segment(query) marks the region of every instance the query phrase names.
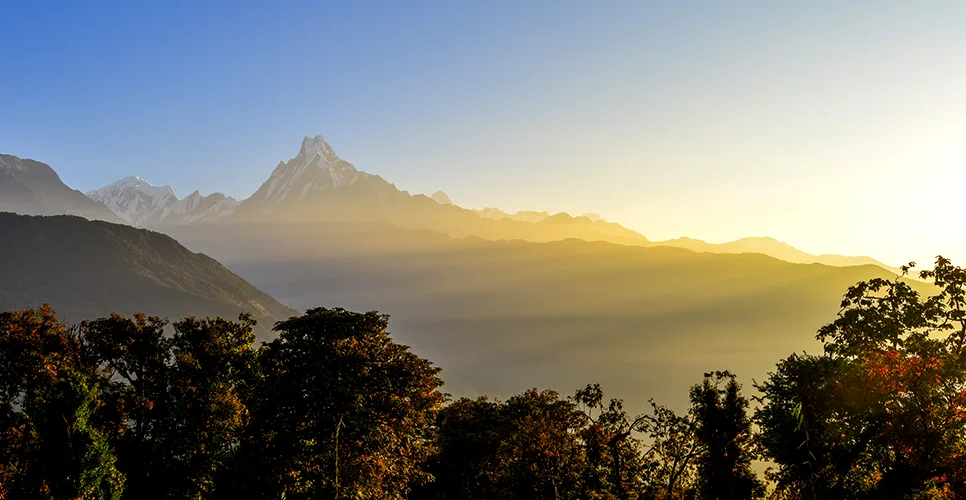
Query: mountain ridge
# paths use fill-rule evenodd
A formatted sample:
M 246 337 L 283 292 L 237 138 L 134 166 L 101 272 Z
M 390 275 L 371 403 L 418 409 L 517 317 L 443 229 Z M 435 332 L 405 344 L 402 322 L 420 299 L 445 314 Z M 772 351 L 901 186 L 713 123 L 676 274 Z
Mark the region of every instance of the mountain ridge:
M 138 312 L 178 319 L 188 316 L 220 316 L 231 318 L 243 312 L 251 312 L 261 324 L 260 331 L 266 335 L 274 322 L 298 313 L 283 305 L 207 255 L 190 251 L 171 237 L 157 232 L 101 221 L 91 221 L 71 215 L 37 216 L 0 213 L 0 240 L 18 242 L 14 245 L 0 245 L 0 310 L 27 308 L 49 303 L 72 322 L 117 312 L 128 315 Z
M 901 274 L 901 270 L 867 256 L 847 256 L 835 254 L 810 254 L 791 245 L 771 237 L 747 237 L 736 240 L 718 244 L 710 243 L 697 239 L 685 237 L 662 241 L 654 241 L 654 245 L 672 246 L 698 252 L 735 254 L 746 253 L 758 253 L 770 256 L 790 263 L 809 264 L 815 263 L 838 267 L 869 265 L 875 265 L 897 274 Z
M 836 266 L 873 264 L 898 274 L 898 269 L 866 256 L 813 255 L 771 238 L 745 238 L 720 244 L 714 244 L 691 238 L 679 238 L 663 241 L 652 241 L 642 234 L 593 214 L 577 215 L 528 210 L 510 214 L 497 208 L 469 209 L 458 206 L 441 190 L 430 196 L 403 191 L 380 176 L 365 172 L 339 157 L 323 136 L 303 137 L 298 154 L 287 161 L 280 161 L 270 175 L 250 197 L 239 202 L 218 192 L 205 197 L 196 191 L 180 201 L 168 186 L 156 187 L 137 177 L 130 177 L 87 193 L 92 199 L 103 202 L 121 219 L 140 227 L 163 228 L 188 224 L 248 224 L 256 222 L 281 223 L 356 223 L 387 222 L 409 229 L 427 229 L 458 238 L 477 237 L 491 240 L 516 239 L 537 242 L 561 241 L 570 238 L 638 246 L 664 245 L 711 253 L 761 253 L 794 263 L 820 263 Z M 127 190 L 111 189 L 132 180 L 146 189 L 138 190 L 136 185 Z
M 182 224 L 221 217 L 232 212 L 239 203 L 234 199 L 218 192 L 203 197 L 197 189 L 181 200 L 169 185 L 156 186 L 137 176 L 130 176 L 96 190 L 88 191 L 85 195 L 93 200 L 103 203 L 123 220 L 137 227 L 168 224 Z
M 0 212 L 16 212 L 31 215 L 55 215 L 72 214 L 91 219 L 103 220 L 111 222 L 121 222 L 115 213 L 100 203 L 92 200 L 79 191 L 72 189 L 62 182 L 61 178 L 50 165 L 31 159 L 23 159 L 13 155 L 0 154 Z

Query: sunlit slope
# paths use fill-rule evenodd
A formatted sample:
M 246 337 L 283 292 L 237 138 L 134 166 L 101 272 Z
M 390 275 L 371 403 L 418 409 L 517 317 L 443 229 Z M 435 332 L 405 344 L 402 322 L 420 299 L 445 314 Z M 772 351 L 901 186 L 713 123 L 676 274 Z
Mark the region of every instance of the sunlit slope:
M 835 317 L 842 294 L 852 283 L 875 276 L 890 276 L 877 266 L 839 267 L 793 264 L 756 254 L 712 254 L 665 247 L 646 248 L 570 240 L 555 243 L 501 242 L 450 239 L 431 232 L 411 232 L 383 226 L 308 226 L 299 229 L 263 228 L 258 238 L 239 232 L 220 234 L 210 231 L 182 235 L 182 240 L 221 258 L 230 268 L 293 307 L 340 306 L 358 310 L 375 309 L 392 315 L 392 330 L 400 339 L 443 366 L 452 391 L 506 395 L 534 385 L 569 391 L 587 382 L 600 382 L 639 409 L 649 396 L 672 402 L 684 399 L 688 387 L 710 369 L 732 369 L 748 379 L 762 377 L 777 360 L 796 350 L 818 348 L 813 339 L 817 328 Z
M 0 281 L 0 311 L 51 304 L 62 318 L 73 322 L 107 315 L 113 312 L 129 315 L 138 312 L 178 319 L 188 316 L 221 316 L 234 319 L 242 312 L 251 312 L 261 324 L 261 333 L 266 334 L 275 321 L 289 317 L 297 312 L 282 305 L 208 256 L 191 252 L 166 235 L 121 225 L 69 216 L 39 217 L 0 213 Z
M 792 263 L 818 263 L 833 266 L 854 266 L 872 264 L 897 274 L 898 270 L 869 257 L 859 256 L 848 256 L 829 254 L 813 255 L 798 249 L 792 246 L 769 237 L 750 237 L 719 244 L 708 243 L 704 241 L 690 238 L 681 238 L 651 243 L 657 245 L 678 247 L 700 252 L 723 253 L 759 253 L 777 258 Z
M 645 245 L 649 242 L 644 236 L 615 223 L 561 214 L 557 214 L 535 222 L 510 219 L 495 219 L 482 216 L 476 212 L 453 205 L 443 205 L 424 195 L 412 195 L 395 187 L 377 176 L 370 176 L 352 185 L 329 190 L 312 197 L 307 196 L 294 201 L 284 199 L 267 209 L 250 200 L 243 202 L 236 213 L 219 222 L 231 224 L 315 224 L 348 223 L 361 224 L 386 223 L 409 229 L 430 230 L 456 237 L 474 236 L 492 240 L 503 239 L 520 239 L 537 242 L 557 241 L 568 238 L 577 238 L 592 241 L 609 241 L 617 243 Z

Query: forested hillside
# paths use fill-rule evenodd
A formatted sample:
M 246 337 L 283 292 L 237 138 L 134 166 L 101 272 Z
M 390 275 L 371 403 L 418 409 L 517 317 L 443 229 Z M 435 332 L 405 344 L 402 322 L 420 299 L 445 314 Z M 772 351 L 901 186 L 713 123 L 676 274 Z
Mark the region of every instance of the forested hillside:
M 267 332 L 275 321 L 286 318 L 297 313 L 259 290 L 211 258 L 188 250 L 168 236 L 127 226 L 69 216 L 40 217 L 0 213 L 0 281 L 0 311 L 37 306 L 46 303 L 53 305 L 64 318 L 73 321 L 107 315 L 113 312 L 127 314 L 147 310 L 164 317 L 207 316 L 237 317 L 241 312 L 251 312 Z

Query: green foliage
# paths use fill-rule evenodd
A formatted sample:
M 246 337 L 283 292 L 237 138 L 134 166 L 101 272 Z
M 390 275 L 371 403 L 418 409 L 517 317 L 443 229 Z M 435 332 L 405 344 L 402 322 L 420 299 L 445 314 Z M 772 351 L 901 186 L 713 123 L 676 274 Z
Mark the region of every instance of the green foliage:
M 113 449 L 104 433 L 93 421 L 92 416 L 98 405 L 99 392 L 98 385 L 82 362 L 80 338 L 59 322 L 49 306 L 42 309 L 0 314 L 0 424 L 0 498 L 25 498 L 48 499 L 71 498 L 94 499 L 120 499 L 124 481 L 123 475 L 116 469 Z
M 585 416 L 569 401 L 559 399 L 558 394 L 552 391 L 529 390 L 508 400 L 501 410 L 510 423 L 511 431 L 501 439 L 495 453 L 495 460 L 500 470 L 496 477 L 497 491 L 501 498 L 532 499 L 536 500 L 566 498 L 576 498 L 580 488 L 580 471 L 583 467 L 583 459 L 577 432 L 585 424 Z
M 644 416 L 644 424 L 641 429 L 644 439 L 648 444 L 643 454 L 645 470 L 645 497 L 650 499 L 671 500 L 695 498 L 695 463 L 700 451 L 700 445 L 695 435 L 695 419 L 691 412 L 679 415 L 669 408 L 658 404 L 651 400 L 650 404 L 652 408 L 651 414 Z
M 489 401 L 485 398 L 474 400 L 464 398 L 450 404 L 439 413 L 437 428 L 438 454 L 430 461 L 429 468 L 436 481 L 417 491 L 416 498 L 449 499 L 479 499 L 494 498 L 517 499 L 561 499 L 584 498 L 583 475 L 586 466 L 580 434 L 589 420 L 572 401 L 560 398 L 554 391 L 529 390 L 504 402 Z
M 414 498 L 427 499 L 659 499 L 663 500 L 688 498 L 692 495 L 693 463 L 699 448 L 694 438 L 693 418 L 677 415 L 668 408 L 653 404 L 653 413 L 632 418 L 627 415 L 619 398 L 606 401 L 600 385 L 590 385 L 564 400 L 552 391 L 529 390 L 504 402 L 463 398 L 445 407 L 439 414 L 436 439 L 439 449 L 427 467 L 435 478 L 435 482 L 418 489 Z
M 170 412 L 166 417 L 167 438 L 162 457 L 168 481 L 180 497 L 189 498 L 209 498 L 216 490 L 217 480 L 231 471 L 236 450 L 240 444 L 248 411 L 242 400 L 248 390 L 247 383 L 256 361 L 253 329 L 255 320 L 243 314 L 238 322 L 215 319 L 198 320 L 191 318 L 175 323 L 171 350 L 173 361 L 169 374 Z
M 691 401 L 696 423 L 696 438 L 703 448 L 697 458 L 698 497 L 704 500 L 739 500 L 759 498 L 765 494 L 765 486 L 757 477 L 751 468 L 753 457 L 751 444 L 753 437 L 750 419 L 747 414 L 748 400 L 742 396 L 734 375 L 727 371 L 705 374 L 704 382 L 691 388 Z
M 504 472 L 495 461 L 498 446 L 512 430 L 512 424 L 502 412 L 502 404 L 482 397 L 475 400 L 462 398 L 448 405 L 438 413 L 435 439 L 438 449 L 436 454 L 429 459 L 428 469 L 434 477 L 434 481 L 417 489 L 415 498 L 456 499 L 474 500 L 496 497 L 500 481 L 499 476 Z
M 317 308 L 275 326 L 279 338 L 261 348 L 258 356 L 259 376 L 252 391 L 250 406 L 252 417 L 249 440 L 242 447 L 249 478 L 253 481 L 246 490 L 270 499 L 285 494 L 287 498 L 404 498 L 413 485 L 430 480 L 420 467 L 434 451 L 429 432 L 437 410 L 443 402 L 437 368 L 390 339 L 387 329 L 389 317 L 372 312 L 361 314 L 339 309 Z
M 116 461 L 111 444 L 103 433 L 90 424 L 90 420 L 98 394 L 96 388 L 88 387 L 78 372 L 72 372 L 67 374 L 51 388 L 42 407 L 28 409 L 30 414 L 35 415 L 33 423 L 41 439 L 40 448 L 42 455 L 38 458 L 43 464 L 46 487 L 50 490 L 51 498 L 73 498 L 113 500 L 121 499 L 125 479 L 115 466 Z
M 156 498 L 164 495 L 171 482 L 163 478 L 159 471 L 164 469 L 165 443 L 168 437 L 168 424 L 174 405 L 170 389 L 171 339 L 164 335 L 165 322 L 159 318 L 138 314 L 132 320 L 115 314 L 109 317 L 83 323 L 80 328 L 85 359 L 104 388 L 103 422 L 111 427 L 111 438 L 117 451 L 121 468 L 127 478 L 127 493 L 129 498 Z
M 597 383 L 577 391 L 572 400 L 582 406 L 587 415 L 588 424 L 579 432 L 584 445 L 586 467 L 583 477 L 583 498 L 637 498 L 646 489 L 645 462 L 642 451 L 642 443 L 635 435 L 648 427 L 650 422 L 646 416 L 638 417 L 632 421 L 624 409 L 622 400 L 612 399 L 605 404 L 603 391 Z
M 966 272 L 940 256 L 933 270 L 921 272 L 921 277 L 932 280 L 939 293 L 924 298 L 905 280 L 872 279 L 848 288 L 838 319 L 819 330 L 818 338 L 825 342 L 825 356 L 793 356 L 780 363 L 776 372 L 760 386 L 762 406 L 755 417 L 762 431 L 761 441 L 764 454 L 778 465 L 772 476 L 788 498 L 960 498 L 966 494 L 966 323 Z

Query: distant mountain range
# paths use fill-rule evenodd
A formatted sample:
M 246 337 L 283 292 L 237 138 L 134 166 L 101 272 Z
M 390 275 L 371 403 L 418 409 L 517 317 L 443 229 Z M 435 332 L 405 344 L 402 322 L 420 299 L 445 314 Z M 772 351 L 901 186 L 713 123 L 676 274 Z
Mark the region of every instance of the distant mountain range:
M 238 204 L 237 200 L 219 193 L 203 196 L 196 190 L 184 199 L 179 199 L 168 185 L 157 187 L 138 177 L 129 177 L 85 194 L 88 198 L 103 204 L 126 222 L 139 227 L 172 224 L 185 224 L 205 220 L 216 219 L 232 213 Z
M 189 316 L 221 316 L 232 319 L 242 312 L 251 312 L 259 321 L 262 334 L 267 334 L 274 322 L 297 314 L 209 257 L 188 250 L 166 235 L 125 225 L 89 220 L 72 216 L 39 217 L 0 213 L 0 249 L 0 311 L 39 306 L 49 302 L 61 316 L 73 321 L 105 316 L 115 311 L 127 315 L 139 312 L 178 319 Z
M 571 238 L 639 246 L 669 246 L 710 253 L 760 253 L 793 263 L 817 263 L 835 266 L 874 264 L 895 273 L 899 270 L 867 257 L 854 257 L 835 255 L 812 255 L 770 238 L 747 238 L 723 244 L 714 244 L 690 238 L 681 238 L 664 241 L 651 241 L 643 235 L 613 222 L 605 221 L 597 214 L 585 214 L 575 217 L 565 213 L 551 214 L 545 211 L 523 211 L 512 214 L 496 208 L 472 210 L 459 207 L 442 191 L 426 196 L 403 191 L 381 177 L 358 170 L 350 163 L 340 158 L 322 136 L 304 138 L 297 156 L 277 165 L 269 177 L 251 197 L 240 202 L 218 193 L 203 197 L 197 192 L 180 201 L 168 186 L 156 187 L 137 177 L 131 177 L 86 194 L 92 199 L 103 203 L 122 219 L 134 225 L 159 228 L 197 223 L 389 223 L 403 228 L 434 231 L 457 238 L 474 237 L 492 240 L 521 240 L 535 242 L 559 241 Z
M 726 243 L 714 244 L 700 240 L 688 238 L 681 238 L 654 242 L 655 245 L 678 247 L 698 252 L 738 254 L 743 253 L 759 253 L 792 263 L 810 264 L 815 263 L 839 267 L 869 265 L 876 265 L 896 274 L 902 274 L 899 269 L 882 263 L 870 257 L 858 256 L 846 256 L 831 254 L 813 255 L 800 250 L 792 246 L 769 237 L 749 237 Z
M 829 254 L 813 255 L 771 238 L 746 238 L 722 244 L 714 244 L 691 238 L 651 241 L 641 234 L 591 214 L 574 217 L 564 213 L 552 214 L 545 211 L 523 211 L 512 214 L 493 207 L 480 210 L 470 210 L 459 207 L 441 190 L 429 197 L 400 190 L 380 176 L 357 170 L 352 164 L 339 158 L 322 136 L 304 138 L 298 154 L 287 162 L 280 162 L 270 176 L 252 196 L 240 202 L 221 193 L 204 196 L 197 191 L 180 200 L 169 186 L 155 186 L 140 177 L 129 177 L 85 194 L 67 187 L 49 165 L 33 160 L 0 154 L 0 211 L 37 215 L 71 214 L 91 219 L 128 223 L 137 227 L 164 227 L 201 223 L 282 222 L 388 222 L 405 228 L 434 230 L 454 237 L 478 237 L 486 239 L 517 239 L 536 242 L 557 241 L 570 238 L 642 246 L 670 246 L 711 253 L 760 253 L 793 263 L 818 263 L 835 266 L 874 264 L 893 272 L 899 271 L 869 257 L 853 257 Z

